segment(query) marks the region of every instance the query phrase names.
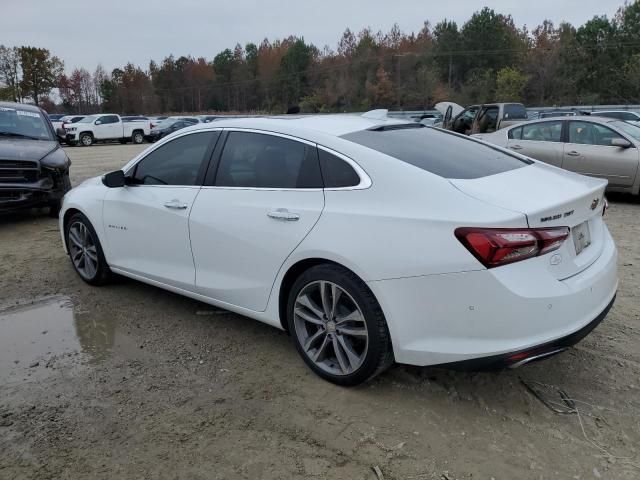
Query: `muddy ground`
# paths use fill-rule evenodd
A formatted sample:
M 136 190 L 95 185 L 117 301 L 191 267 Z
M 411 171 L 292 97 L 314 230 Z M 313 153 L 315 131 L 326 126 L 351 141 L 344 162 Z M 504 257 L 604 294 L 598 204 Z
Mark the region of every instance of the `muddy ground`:
M 640 308 L 638 301 L 640 254 L 640 202 L 626 196 L 612 196 L 607 220 L 619 247 L 620 287 L 617 302 L 605 322 L 575 348 L 546 361 L 508 372 L 470 373 L 397 366 L 367 385 L 350 389 L 336 387 L 319 379 L 306 368 L 284 333 L 251 320 L 124 278 L 103 288 L 89 287 L 78 278 L 62 250 L 56 222 L 40 211 L 0 218 L 0 479 L 166 479 L 280 478 L 376 479 L 372 466 L 378 466 L 385 479 L 639 479 L 640 475 Z M 70 149 L 74 185 L 83 179 L 119 167 L 141 149 L 137 146 L 112 145 Z M 536 388 L 559 409 L 564 408 L 558 388 L 574 399 L 578 413 L 556 414 L 525 388 L 523 381 Z

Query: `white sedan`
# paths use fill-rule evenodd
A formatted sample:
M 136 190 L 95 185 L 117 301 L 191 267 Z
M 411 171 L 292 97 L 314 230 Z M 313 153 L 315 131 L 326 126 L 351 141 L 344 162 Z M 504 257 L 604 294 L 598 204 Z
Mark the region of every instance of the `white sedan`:
M 114 272 L 244 315 L 288 331 L 303 360 L 321 377 L 341 385 L 354 385 L 371 378 L 395 362 L 417 365 L 461 364 L 468 367 L 498 367 L 518 365 L 559 352 L 581 339 L 603 319 L 614 301 L 617 285 L 616 248 L 603 219 L 606 181 L 564 171 L 453 133 L 372 115 L 229 119 L 186 128 L 149 147 L 121 170 L 85 182 L 65 195 L 59 226 L 74 269 L 88 284 L 105 284 Z

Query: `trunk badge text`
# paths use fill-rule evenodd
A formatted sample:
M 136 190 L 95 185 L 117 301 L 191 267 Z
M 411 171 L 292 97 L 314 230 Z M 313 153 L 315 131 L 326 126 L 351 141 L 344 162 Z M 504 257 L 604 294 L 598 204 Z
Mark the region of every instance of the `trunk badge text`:
M 561 218 L 565 218 L 570 216 L 573 215 L 574 211 L 575 210 L 571 210 L 566 212 L 562 214 L 558 214 L 541 218 L 539 222 L 544 222 L 561 219 Z

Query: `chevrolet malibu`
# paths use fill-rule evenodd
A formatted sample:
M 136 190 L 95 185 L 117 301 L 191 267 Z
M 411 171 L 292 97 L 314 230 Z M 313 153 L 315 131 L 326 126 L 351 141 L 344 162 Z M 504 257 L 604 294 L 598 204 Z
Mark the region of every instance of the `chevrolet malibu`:
M 605 180 L 578 175 L 454 133 L 386 118 L 374 112 L 363 116 L 340 116 L 228 119 L 186 128 L 161 140 L 128 163 L 122 170 L 86 181 L 65 196 L 59 222 L 64 244 L 76 272 L 91 285 L 103 285 L 116 273 L 229 310 L 286 330 L 304 361 L 318 375 L 340 385 L 354 385 L 374 377 L 395 362 L 422 366 L 436 365 L 490 368 L 519 365 L 558 353 L 583 338 L 604 318 L 616 297 L 616 247 L 603 220 Z

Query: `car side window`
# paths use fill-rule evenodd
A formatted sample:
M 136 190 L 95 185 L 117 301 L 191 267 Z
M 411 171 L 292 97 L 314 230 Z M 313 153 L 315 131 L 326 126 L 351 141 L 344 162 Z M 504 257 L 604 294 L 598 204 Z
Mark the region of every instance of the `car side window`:
M 287 189 L 302 188 L 322 188 L 322 180 L 316 147 L 274 135 L 257 133 L 232 131 L 229 134 L 221 156 L 215 182 L 215 186 L 232 187 L 259 188 L 283 188 Z
M 553 142 L 562 142 L 562 121 L 550 121 L 546 122 L 541 122 L 524 125 L 522 127 L 522 133 L 521 140 Z
M 611 146 L 611 141 L 614 139 L 623 139 L 623 137 L 606 126 L 589 122 L 579 121 L 571 121 L 569 127 L 569 143 L 578 144 L 604 146 Z
M 145 157 L 136 165 L 132 183 L 140 185 L 195 185 L 203 163 L 205 159 L 205 154 L 219 135 L 219 131 L 213 132 L 200 132 L 179 137 L 157 148 Z
M 518 127 L 512 129 L 508 131 L 508 138 L 511 139 L 515 139 L 520 140 L 522 137 L 522 133 L 523 127 Z
M 321 169 L 325 188 L 337 188 L 350 187 L 359 185 L 361 179 L 352 166 L 342 159 L 322 149 L 318 149 Z

